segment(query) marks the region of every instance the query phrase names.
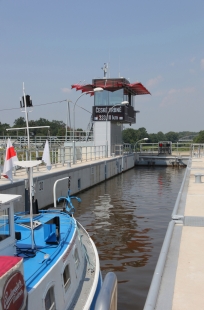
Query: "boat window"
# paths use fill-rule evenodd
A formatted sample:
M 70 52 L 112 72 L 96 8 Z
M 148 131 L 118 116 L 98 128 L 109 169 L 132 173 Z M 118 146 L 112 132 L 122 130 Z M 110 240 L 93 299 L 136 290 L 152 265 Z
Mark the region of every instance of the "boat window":
M 7 207 L 5 210 L 1 210 L 0 213 L 0 241 L 1 241 L 9 237 L 10 235 L 10 227 L 9 214 L 9 210 Z
M 76 267 L 78 268 L 80 262 L 78 253 L 78 249 L 76 248 L 75 247 L 74 255 Z
M 64 287 L 65 291 L 67 291 L 71 283 L 70 271 L 69 270 L 69 265 L 66 265 L 66 266 L 63 273 Z
M 56 305 L 54 295 L 54 287 L 52 287 L 54 286 L 50 287 L 46 295 L 45 300 L 45 310 L 56 310 Z

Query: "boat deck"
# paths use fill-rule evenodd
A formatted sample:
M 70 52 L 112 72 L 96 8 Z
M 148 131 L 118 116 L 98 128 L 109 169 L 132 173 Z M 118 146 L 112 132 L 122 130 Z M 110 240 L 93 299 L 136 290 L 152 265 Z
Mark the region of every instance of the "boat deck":
M 62 213 L 56 210 L 56 213 L 43 213 L 43 215 L 39 214 L 34 216 L 34 224 L 36 223 L 37 226 L 34 230 L 34 251 L 31 250 L 31 230 L 29 226 L 29 222 L 27 216 L 20 218 L 22 219 L 15 218 L 15 231 L 21 232 L 21 240 L 17 241 L 16 248 L 16 252 L 18 256 L 24 258 L 24 274 L 26 286 L 28 291 L 41 279 L 42 275 L 46 273 L 49 269 L 51 264 L 53 265 L 71 242 L 75 234 L 76 230 L 76 224 L 73 218 L 68 215 L 69 214 Z M 44 226 L 43 224 L 53 219 L 56 215 L 60 217 L 60 242 L 46 243 L 42 236 L 44 236 Z

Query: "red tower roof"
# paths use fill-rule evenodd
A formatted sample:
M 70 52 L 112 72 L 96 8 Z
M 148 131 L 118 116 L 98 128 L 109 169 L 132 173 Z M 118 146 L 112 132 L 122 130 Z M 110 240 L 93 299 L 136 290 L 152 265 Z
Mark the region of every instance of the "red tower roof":
M 133 95 L 138 95 L 151 94 L 142 84 L 138 82 L 132 83 L 130 84 L 126 79 L 120 78 L 112 78 L 114 79 L 108 78 L 110 79 L 95 79 L 92 84 L 83 84 L 85 85 L 75 84 L 71 85 L 71 88 L 75 88 L 77 91 L 80 90 L 83 92 L 93 92 L 94 88 L 99 87 L 103 88 L 105 90 L 113 92 L 120 89 L 123 89 L 127 91 L 127 93 L 131 93 Z M 90 93 L 91 95 L 94 93 Z

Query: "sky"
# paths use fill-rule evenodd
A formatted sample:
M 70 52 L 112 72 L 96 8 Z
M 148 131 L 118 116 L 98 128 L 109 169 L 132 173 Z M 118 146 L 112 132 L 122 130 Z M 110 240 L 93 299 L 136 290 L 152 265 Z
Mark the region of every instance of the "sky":
M 19 99 L 23 94 L 23 82 L 25 88 L 25 92 L 32 97 L 33 105 L 33 111 L 29 113 L 29 119 L 35 120 L 42 118 L 67 122 L 67 104 L 66 100 L 70 100 L 70 117 L 73 118 L 73 104 L 81 94 L 70 87 L 75 83 L 91 83 L 93 78 L 103 78 L 102 68 L 104 63 L 108 63 L 109 67 L 108 77 L 125 77 L 131 82 L 141 82 L 152 94 L 136 96 L 136 110 L 141 111 L 137 116 L 137 122 L 131 128 L 137 129 L 144 126 L 149 133 L 176 131 L 196 131 L 204 130 L 204 0 L 173 0 L 169 1 L 155 0 L 120 0 L 88 1 L 52 0 L 0 0 L 0 122 L 13 125 L 14 120 L 24 115 L 20 109 Z M 75 127 L 86 130 L 91 114 L 93 103 L 93 98 L 85 95 L 78 100 L 77 104 L 86 110 L 76 106 L 75 113 Z

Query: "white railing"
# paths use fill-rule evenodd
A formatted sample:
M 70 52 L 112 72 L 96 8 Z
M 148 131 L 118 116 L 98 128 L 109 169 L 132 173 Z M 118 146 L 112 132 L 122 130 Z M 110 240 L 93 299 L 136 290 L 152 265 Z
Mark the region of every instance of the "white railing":
M 56 147 L 50 147 L 50 151 L 51 165 L 54 167 L 66 166 L 69 167 L 73 164 L 101 159 L 106 157 L 106 145 L 94 146 L 76 146 L 74 142 L 73 145 L 66 147 L 62 146 Z M 44 148 L 40 147 L 32 148 L 29 153 L 28 148 L 15 148 L 17 155 L 19 161 L 31 159 L 34 160 L 38 160 L 42 159 L 42 156 Z M 0 179 L 1 177 L 1 172 L 3 171 L 3 167 L 5 159 L 6 148 L 0 150 Z M 46 166 L 42 164 L 36 167 L 37 171 L 38 170 Z M 16 169 L 14 169 L 14 175 L 16 175 Z
M 84 142 L 93 141 L 93 132 L 91 131 L 75 131 L 73 137 L 73 133 L 72 131 L 68 131 L 66 136 L 30 136 L 30 145 L 36 147 L 41 146 L 48 140 L 50 145 L 61 145 L 65 142 L 79 141 Z M 9 138 L 14 146 L 18 147 L 22 147 L 27 145 L 27 140 L 28 142 L 27 136 L 19 136 L 21 135 L 15 136 L 8 135 L 6 136 L 0 136 L 0 147 L 6 147 L 7 139 Z
M 178 142 L 176 143 L 172 143 L 172 155 L 178 156 L 183 155 L 184 157 L 184 155 L 192 157 L 199 157 L 204 156 L 204 144 L 202 143 L 196 143 L 194 144 L 186 142 Z M 143 152 L 150 154 L 157 154 L 158 152 L 158 143 L 142 143 L 138 146 L 140 147 L 140 152 L 145 153 Z

